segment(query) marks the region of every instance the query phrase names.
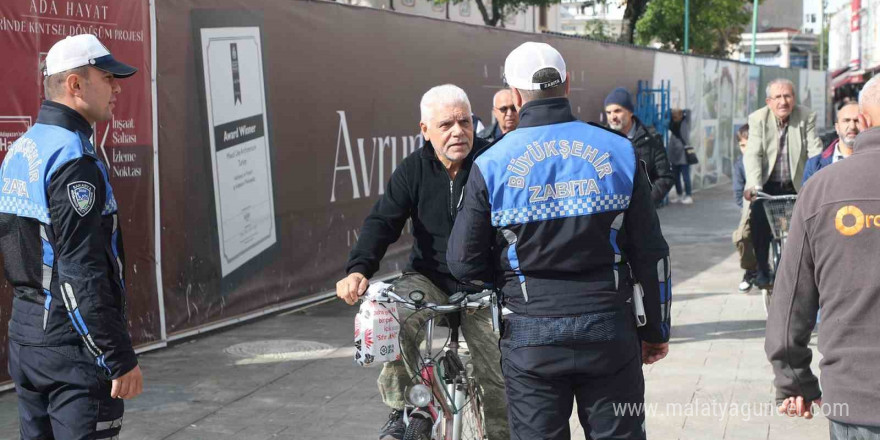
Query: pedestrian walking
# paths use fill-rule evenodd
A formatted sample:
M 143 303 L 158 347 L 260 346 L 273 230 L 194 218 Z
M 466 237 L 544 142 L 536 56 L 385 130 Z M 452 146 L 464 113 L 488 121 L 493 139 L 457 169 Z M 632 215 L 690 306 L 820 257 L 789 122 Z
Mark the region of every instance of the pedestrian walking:
M 696 155 L 689 142 L 690 124 L 690 111 L 681 109 L 672 109 L 668 148 L 668 155 L 673 174 L 675 193 L 669 192 L 669 202 L 674 203 L 693 204 L 690 166 L 696 163 Z

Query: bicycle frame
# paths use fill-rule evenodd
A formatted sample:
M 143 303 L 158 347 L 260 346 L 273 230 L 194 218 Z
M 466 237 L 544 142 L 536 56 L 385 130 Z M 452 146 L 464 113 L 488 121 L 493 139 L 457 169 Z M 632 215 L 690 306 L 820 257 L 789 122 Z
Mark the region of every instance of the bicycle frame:
M 771 195 L 761 192 L 757 192 L 756 202 L 762 203 L 772 235 L 771 245 L 773 269 L 775 273 L 780 258 L 788 237 L 788 229 L 794 204 L 797 198 L 797 195 Z
M 441 425 L 444 429 L 442 440 L 460 440 L 464 421 L 463 411 L 469 401 L 469 393 L 475 402 L 479 401 L 474 384 L 467 374 L 466 369 L 462 368 L 452 377 L 447 376 L 452 372 L 447 371 L 448 363 L 444 363 L 443 368 L 438 368 L 434 359 L 432 343 L 434 334 L 435 316 L 426 318 L 426 327 L 425 338 L 426 348 L 418 375 L 420 382 L 431 389 L 432 398 L 427 407 L 427 412 L 408 403 L 404 415 L 407 425 L 411 416 L 420 413 L 424 418 L 429 416 L 432 423 L 432 438 L 439 440 Z M 395 302 L 416 311 L 428 308 L 439 313 L 451 313 L 470 308 L 481 308 L 486 306 L 485 297 L 491 293 L 487 291 L 480 292 L 481 296 L 465 296 L 463 302 L 446 305 L 440 305 L 403 300 L 389 289 L 383 292 L 386 296 L 378 301 Z M 450 338 L 442 358 L 446 362 L 456 362 L 459 367 L 463 366 L 458 356 L 459 342 L 459 327 L 453 326 L 450 330 Z M 476 423 L 476 428 L 480 437 L 485 438 L 479 406 L 473 413 Z M 493 309 L 493 327 L 495 323 L 496 307 L 493 292 L 488 300 Z M 469 297 L 484 302 L 467 302 Z
M 757 192 L 755 202 L 762 204 L 772 236 L 770 243 L 770 250 L 769 263 L 775 276 L 787 240 L 791 217 L 793 210 L 793 206 L 797 199 L 797 195 L 771 195 L 761 192 Z M 770 300 L 772 293 L 772 287 L 761 289 L 762 298 L 765 314 L 769 314 Z
M 441 424 L 445 421 L 444 432 L 443 440 L 457 440 L 461 439 L 463 418 L 462 410 L 467 403 L 468 394 L 475 391 L 467 389 L 462 372 L 459 377 L 445 378 L 441 377 L 435 365 L 432 350 L 432 344 L 434 325 L 434 317 L 427 319 L 426 326 L 426 350 L 423 360 L 423 365 L 419 375 L 423 384 L 431 388 L 433 396 L 432 402 L 428 405 L 428 409 L 434 423 L 431 437 L 437 438 Z M 448 354 L 458 355 L 458 328 L 452 328 L 450 341 L 446 346 Z M 478 426 L 481 431 L 482 426 Z
M 432 350 L 432 344 L 434 325 L 434 317 L 427 319 L 426 326 L 426 352 L 423 358 L 423 365 L 420 371 L 419 375 L 423 383 L 431 388 L 434 398 L 428 408 L 435 423 L 435 431 L 436 429 L 436 423 L 440 418 L 440 413 L 449 414 L 451 411 L 442 387 L 442 381 L 435 367 Z M 437 403 L 440 407 L 438 411 Z

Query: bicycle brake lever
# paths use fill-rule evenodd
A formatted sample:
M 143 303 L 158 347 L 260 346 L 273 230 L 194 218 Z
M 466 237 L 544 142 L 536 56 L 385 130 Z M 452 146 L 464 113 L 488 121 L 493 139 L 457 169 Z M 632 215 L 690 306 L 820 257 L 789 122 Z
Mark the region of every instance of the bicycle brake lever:
M 449 304 L 456 305 L 457 305 L 463 302 L 467 299 L 468 299 L 468 294 L 465 292 L 458 292 L 450 296 L 448 300 Z
M 483 290 L 483 291 L 475 293 L 468 295 L 468 301 L 472 301 L 475 302 L 480 300 L 492 294 L 492 290 Z

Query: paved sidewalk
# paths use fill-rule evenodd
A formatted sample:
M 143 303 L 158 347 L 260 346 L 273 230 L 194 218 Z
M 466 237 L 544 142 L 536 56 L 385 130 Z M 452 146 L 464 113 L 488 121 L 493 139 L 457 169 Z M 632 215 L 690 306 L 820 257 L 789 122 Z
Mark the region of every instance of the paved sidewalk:
M 353 366 L 351 342 L 354 308 L 335 301 L 298 312 L 277 315 L 141 356 L 140 360 L 146 379 L 146 392 L 128 404 L 122 440 L 261 439 L 372 439 L 388 413 L 381 403 L 375 384 L 379 368 L 365 369 Z M 645 370 L 650 414 L 647 423 L 649 438 L 662 440 L 777 439 L 827 439 L 828 423 L 822 418 L 807 421 L 769 415 L 755 415 L 772 400 L 771 370 L 763 352 L 764 314 L 758 292 L 745 295 L 735 292 L 741 276 L 729 236 L 740 217 L 727 185 L 697 193 L 694 206 L 673 205 L 660 211 L 663 230 L 672 247 L 673 271 L 673 337 L 669 357 Z M 314 341 L 317 358 L 298 360 L 247 357 L 256 346 L 232 347 L 237 344 L 281 340 Z M 17 412 L 14 392 L 0 395 L 0 439 L 17 438 Z M 573 417 L 574 439 L 585 438 Z

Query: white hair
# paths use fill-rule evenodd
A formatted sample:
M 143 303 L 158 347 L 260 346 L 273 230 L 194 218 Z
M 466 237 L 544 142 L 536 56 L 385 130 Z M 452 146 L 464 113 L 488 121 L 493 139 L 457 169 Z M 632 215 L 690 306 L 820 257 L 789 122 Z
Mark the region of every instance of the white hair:
M 793 82 L 785 78 L 777 78 L 770 81 L 767 85 L 765 91 L 766 97 L 769 98 L 771 97 L 771 88 L 776 85 L 786 85 L 790 87 L 793 95 L 796 94 L 796 88 Z
M 499 90 L 493 95 L 493 99 L 492 103 L 493 107 L 495 106 L 495 102 L 498 97 L 503 93 L 512 94 L 511 90 L 508 88 L 503 88 Z
M 866 106 L 876 107 L 880 107 L 880 74 L 870 79 L 863 87 L 859 94 L 859 98 L 858 102 L 860 111 L 864 113 Z
M 428 124 L 432 120 L 434 107 L 442 105 L 443 106 L 462 104 L 467 108 L 468 116 L 472 113 L 469 100 L 464 90 L 457 86 L 452 84 L 443 84 L 445 85 L 436 86 L 427 91 L 423 96 L 420 103 L 421 118 L 421 122 Z

